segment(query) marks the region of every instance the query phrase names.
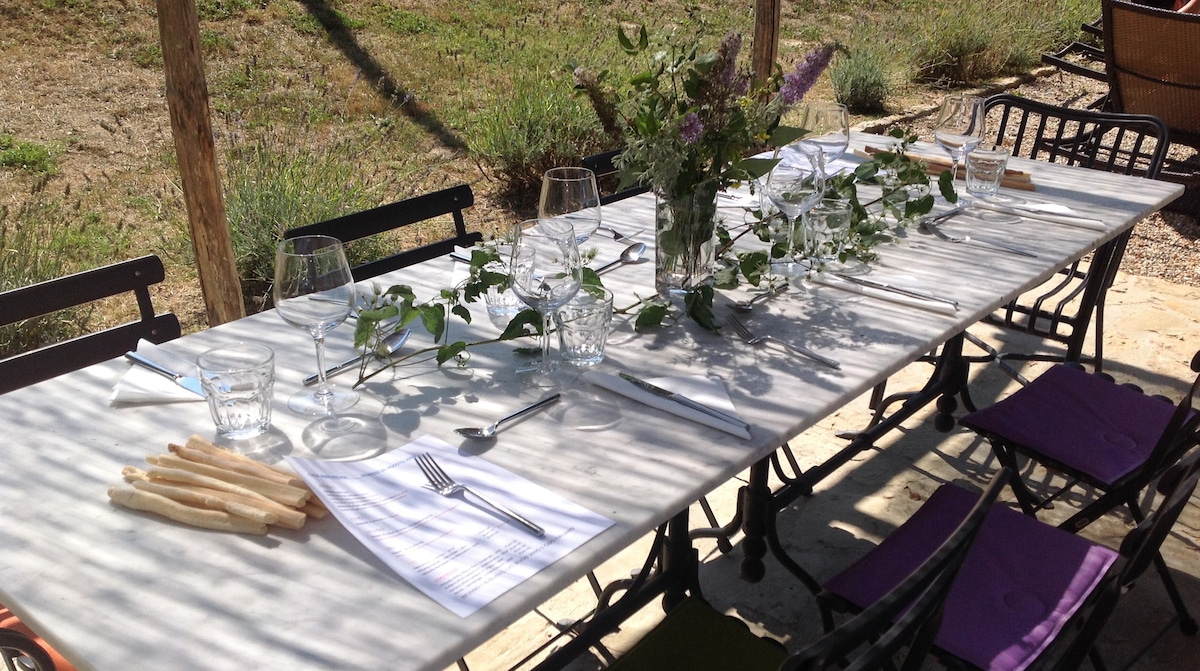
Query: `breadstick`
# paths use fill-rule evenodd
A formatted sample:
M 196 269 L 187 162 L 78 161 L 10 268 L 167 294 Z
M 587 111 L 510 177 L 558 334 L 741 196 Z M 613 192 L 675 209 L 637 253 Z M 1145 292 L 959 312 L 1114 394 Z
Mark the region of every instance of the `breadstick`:
M 173 486 L 203 494 L 216 496 L 264 510 L 274 514 L 278 519 L 274 524 L 280 527 L 295 530 L 302 529 L 307 519 L 305 514 L 302 510 L 290 507 L 264 497 L 252 498 L 235 493 L 214 489 L 192 484 L 180 483 Z
M 285 469 L 265 464 L 244 455 L 214 444 L 198 435 L 192 435 L 187 439 L 186 447 L 203 452 L 215 457 L 237 462 L 260 473 L 250 473 L 266 479 L 272 479 L 264 473 L 270 473 L 277 477 L 286 478 L 285 484 L 289 484 L 299 487 L 304 486 L 302 481 L 293 473 Z
M 317 519 L 323 519 L 329 515 L 330 511 L 316 497 L 312 497 L 299 509 L 307 515 Z
M 190 471 L 206 477 L 224 481 L 258 493 L 289 506 L 300 507 L 308 500 L 311 494 L 308 490 L 266 480 L 256 477 L 190 461 L 174 455 L 152 455 L 146 459 L 151 464 L 168 468 Z
M 192 489 L 142 480 L 132 482 L 135 489 L 157 494 L 183 503 L 215 510 L 219 510 L 263 524 L 275 524 L 279 519 L 276 514 L 261 508 L 228 498 L 217 491 L 211 494 Z
M 192 507 L 154 493 L 134 489 L 113 487 L 108 490 L 108 497 L 116 504 L 133 509 L 154 513 L 175 521 L 193 526 L 215 530 L 258 535 L 264 535 L 268 532 L 266 525 L 220 511 Z

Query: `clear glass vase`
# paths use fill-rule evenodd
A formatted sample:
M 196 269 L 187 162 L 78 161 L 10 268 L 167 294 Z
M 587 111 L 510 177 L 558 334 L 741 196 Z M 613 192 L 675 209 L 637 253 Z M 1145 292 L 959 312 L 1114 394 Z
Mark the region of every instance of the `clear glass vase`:
M 717 184 L 704 181 L 685 193 L 668 195 L 656 191 L 656 291 L 663 297 L 679 296 L 713 283 L 716 246 L 715 234 L 717 217 Z

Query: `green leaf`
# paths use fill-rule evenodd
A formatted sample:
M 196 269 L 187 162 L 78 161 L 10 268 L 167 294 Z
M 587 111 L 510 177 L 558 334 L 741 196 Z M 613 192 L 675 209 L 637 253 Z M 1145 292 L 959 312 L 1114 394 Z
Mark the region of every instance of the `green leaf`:
M 770 145 L 774 147 L 782 147 L 802 138 L 809 133 L 808 129 L 784 126 L 778 126 L 772 131 L 769 141 Z
M 541 315 L 535 310 L 527 309 L 519 312 L 512 318 L 498 338 L 501 341 L 506 341 L 528 336 L 533 335 L 540 334 L 542 323 Z M 532 332 L 526 327 L 533 326 Z
M 747 173 L 748 177 L 752 179 L 766 175 L 779 163 L 779 159 L 757 158 L 746 158 L 737 162 L 736 166 Z
M 433 336 L 435 341 L 441 340 L 445 330 L 445 313 L 442 307 L 438 305 L 421 305 L 417 309 L 425 329 Z
M 437 362 L 439 366 L 457 356 L 461 353 L 466 350 L 468 344 L 464 341 L 459 341 L 439 347 L 436 356 Z
M 463 319 L 468 324 L 470 324 L 472 320 L 470 311 L 464 306 L 460 305 L 456 305 L 451 308 L 451 313 Z
M 621 47 L 627 54 L 632 55 L 636 54 L 638 50 L 630 39 L 626 34 L 623 27 L 618 26 L 618 40 Z
M 718 330 L 713 312 L 714 289 L 710 286 L 704 286 L 685 294 L 685 310 L 686 314 L 706 329 L 714 331 Z
M 635 321 L 635 331 L 642 331 L 651 328 L 660 326 L 667 315 L 669 305 L 663 303 L 649 304 L 639 312 Z
M 953 186 L 954 178 L 952 174 L 949 170 L 943 170 L 939 176 L 938 182 L 940 194 L 950 203 L 958 203 L 958 197 Z

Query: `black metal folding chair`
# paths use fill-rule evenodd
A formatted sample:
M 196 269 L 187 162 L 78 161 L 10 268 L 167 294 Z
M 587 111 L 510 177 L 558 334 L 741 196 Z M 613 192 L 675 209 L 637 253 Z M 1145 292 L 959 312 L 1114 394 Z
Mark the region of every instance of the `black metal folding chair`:
M 1158 490 L 1165 496 L 1158 509 L 1128 533 L 1118 551 L 1051 526 L 997 503 L 991 508 L 945 600 L 942 625 L 935 638 L 933 652 L 947 667 L 999 671 L 1031 668 L 1073 671 L 1089 656 L 1097 669 L 1105 668 L 1094 643 L 1120 598 L 1160 555 L 1159 550 L 1197 486 L 1199 460 L 1194 457 L 1171 468 L 1161 479 Z M 954 485 L 944 485 L 907 521 L 851 567 L 826 582 L 818 600 L 828 627 L 836 610 L 856 610 L 881 595 L 913 569 L 973 506 L 978 497 Z
M 1169 145 L 1167 127 L 1155 117 L 1064 108 L 1006 94 L 990 97 L 986 103 L 988 135 L 996 143 L 1010 145 L 1015 156 L 1125 174 L 1139 174 L 1153 179 L 1160 173 Z M 1123 256 L 1131 232 L 1126 232 L 1096 249 L 1088 258 L 1071 264 L 1041 288 L 1014 300 L 984 320 L 994 325 L 1030 333 L 1066 346 L 1063 353 L 1027 352 L 999 352 L 971 336 L 971 340 L 1001 360 L 1048 361 L 1091 361 L 1099 371 L 1103 366 L 1104 303 Z M 1094 322 L 1094 355 L 1085 357 L 1083 350 L 1089 327 Z
M 617 170 L 613 161 L 623 150 L 617 149 L 587 156 L 582 159 L 582 166 L 591 170 L 595 173 L 600 187 L 604 193 L 601 197 L 601 206 L 647 192 L 650 188 L 646 186 L 636 186 L 617 191 L 619 184 L 617 177 Z
M 962 417 L 960 423 L 985 437 L 1002 465 L 1018 470 L 1020 461 L 1028 460 L 1026 468 L 1010 484 L 1024 512 L 1032 517 L 1073 492 L 1077 495 L 1078 509 L 1058 526 L 1073 533 L 1111 512 L 1125 506 L 1135 522 L 1143 522 L 1142 495 L 1156 479 L 1197 445 L 1200 416 L 1192 410 L 1193 400 L 1200 388 L 1200 374 L 1193 382 L 1190 390 L 1174 406 L 1162 397 L 1146 396 L 1137 387 L 1115 384 L 1107 375 L 1088 373 L 1073 365 L 1059 364 L 998 403 Z M 1154 561 L 1180 616 L 1182 630 L 1193 634 L 1198 627 L 1185 605 L 1161 555 Z M 1191 363 L 1192 370 L 1200 373 L 1200 352 Z M 1066 480 L 1061 486 L 1054 479 L 1057 473 Z
M 354 266 L 351 271 L 356 282 L 451 253 L 457 246 L 468 247 L 482 240 L 482 233 L 468 232 L 463 212 L 474 204 L 473 192 L 468 185 L 460 185 L 359 212 L 287 230 L 284 234 L 285 239 L 308 235 L 327 235 L 348 243 L 446 215 L 453 217 L 454 235 Z
M 131 292 L 136 296 L 140 319 L 61 342 L 43 344 L 35 349 L 0 360 L 0 394 L 119 356 L 136 347 L 138 340 L 143 338 L 158 344 L 179 337 L 182 330 L 177 317 L 171 313 L 155 314 L 149 291 L 149 286 L 162 282 L 165 276 L 163 264 L 157 256 L 149 255 L 7 291 L 0 293 L 0 326 L 48 316 L 60 311 Z
M 720 613 L 698 598 L 688 599 L 671 611 L 664 620 L 610 667 L 610 671 L 656 671 L 664 669 L 764 671 L 768 670 L 795 671 L 839 668 L 860 669 L 888 669 L 898 652 L 905 651 L 901 671 L 919 670 L 940 627 L 942 605 L 967 554 L 1009 473 L 1002 470 L 968 515 L 962 515 L 911 571 L 854 617 L 790 657 L 778 642 L 753 635 L 742 621 Z

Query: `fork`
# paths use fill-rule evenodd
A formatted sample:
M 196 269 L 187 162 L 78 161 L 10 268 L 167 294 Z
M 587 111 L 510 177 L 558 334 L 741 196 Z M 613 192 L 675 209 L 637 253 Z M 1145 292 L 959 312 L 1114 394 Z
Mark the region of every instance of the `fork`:
M 470 493 L 485 504 L 522 525 L 537 537 L 543 537 L 545 533 L 544 529 L 508 508 L 490 500 L 475 490 L 463 484 L 457 482 L 446 473 L 428 453 L 422 453 L 415 456 L 418 465 L 434 490 L 440 495 L 448 497 L 461 492 Z
M 735 315 L 729 314 L 726 320 L 727 324 L 732 327 L 742 340 L 747 344 L 754 345 L 769 342 L 774 342 L 788 349 L 835 369 L 840 369 L 840 363 L 833 359 L 820 354 L 804 346 L 792 344 L 769 335 L 758 336 L 751 332 Z
M 954 236 L 944 232 L 933 223 L 938 219 L 944 217 L 940 217 L 923 220 L 920 226 L 942 240 L 953 243 L 965 243 L 973 241 L 979 244 L 992 247 L 1033 258 L 1037 258 L 1037 254 L 1017 247 L 1008 245 L 1003 243 L 974 239 L 969 236 Z
M 600 231 L 605 231 L 611 234 L 612 239 L 619 242 L 624 242 L 631 243 L 636 242 L 632 237 L 627 236 L 608 226 L 600 226 L 595 230 Z M 635 235 L 640 233 L 640 230 L 633 234 Z

